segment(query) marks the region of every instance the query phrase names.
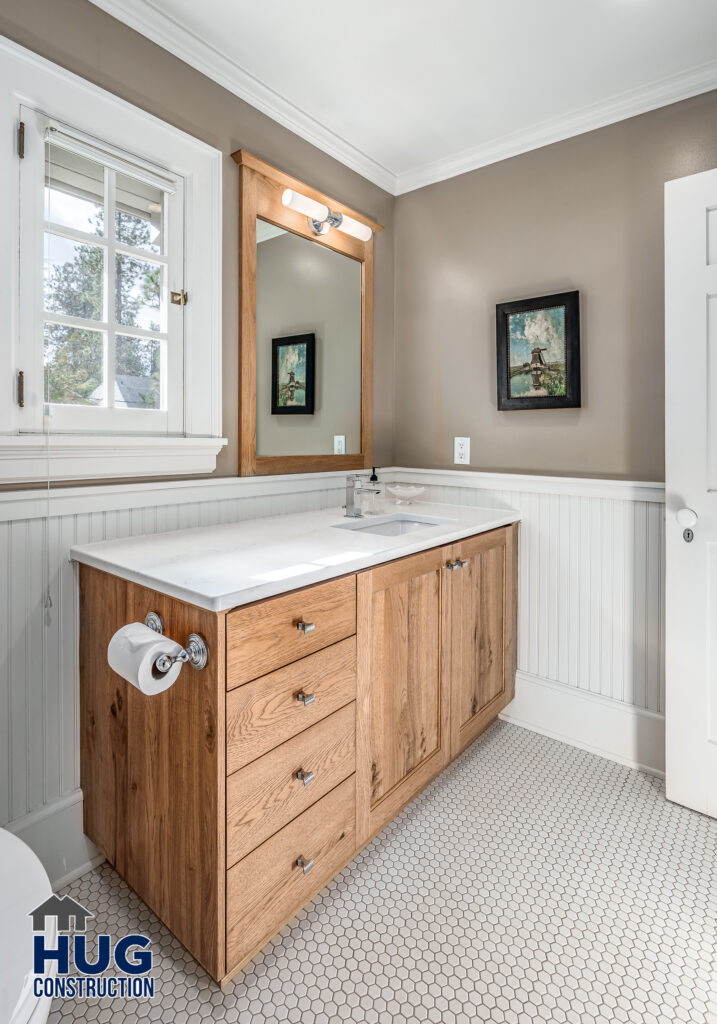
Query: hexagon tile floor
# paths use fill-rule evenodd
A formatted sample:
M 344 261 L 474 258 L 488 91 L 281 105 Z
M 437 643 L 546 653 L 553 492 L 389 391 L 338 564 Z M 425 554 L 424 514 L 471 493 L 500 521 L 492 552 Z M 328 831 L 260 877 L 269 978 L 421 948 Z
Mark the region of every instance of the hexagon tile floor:
M 151 1002 L 55 1003 L 50 1024 L 70 1019 L 112 1022 L 147 1020 L 176 1024 L 212 1020 L 246 1024 L 363 1022 L 373 1024 L 425 1021 L 443 1024 L 562 1022 L 569 1024 L 704 1024 L 717 1021 L 717 822 L 665 801 L 661 780 L 506 723 L 497 723 L 444 773 L 365 850 L 251 964 L 224 995 L 107 864 L 81 878 L 66 890 L 97 915 L 92 924 L 117 935 L 133 931 L 149 934 L 155 954 L 156 996 Z

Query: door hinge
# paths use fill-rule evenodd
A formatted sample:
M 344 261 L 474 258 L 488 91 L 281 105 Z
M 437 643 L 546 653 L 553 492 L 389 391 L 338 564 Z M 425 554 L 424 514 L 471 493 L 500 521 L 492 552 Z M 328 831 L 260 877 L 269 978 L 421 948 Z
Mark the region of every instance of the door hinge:
M 181 306 L 185 306 L 188 301 L 188 294 L 183 289 L 179 291 L 171 291 L 170 296 L 171 303 Z
M 20 370 L 17 374 L 17 403 L 20 408 L 24 408 L 24 371 Z
M 25 123 L 21 120 L 18 125 L 18 155 L 20 159 L 24 159 L 25 153 Z

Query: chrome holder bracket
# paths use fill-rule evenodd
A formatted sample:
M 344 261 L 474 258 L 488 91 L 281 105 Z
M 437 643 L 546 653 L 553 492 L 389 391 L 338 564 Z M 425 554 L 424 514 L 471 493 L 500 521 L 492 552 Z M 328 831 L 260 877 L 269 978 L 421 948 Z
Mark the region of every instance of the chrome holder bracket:
M 195 669 L 200 670 L 206 667 L 209 656 L 209 648 L 204 638 L 199 633 L 190 633 L 187 639 L 186 644 L 179 655 L 172 657 L 168 655 L 160 655 L 155 664 L 159 671 L 166 672 L 176 661 L 187 662 Z M 160 614 L 152 610 L 145 616 L 145 625 L 160 635 L 164 635 L 164 622 Z
M 200 670 L 206 667 L 209 655 L 208 645 L 202 636 L 196 633 L 191 633 L 187 640 L 186 649 L 189 659 L 189 664 L 195 669 Z
M 164 623 L 160 614 L 150 610 L 145 617 L 145 624 L 147 627 L 160 634 L 164 634 Z

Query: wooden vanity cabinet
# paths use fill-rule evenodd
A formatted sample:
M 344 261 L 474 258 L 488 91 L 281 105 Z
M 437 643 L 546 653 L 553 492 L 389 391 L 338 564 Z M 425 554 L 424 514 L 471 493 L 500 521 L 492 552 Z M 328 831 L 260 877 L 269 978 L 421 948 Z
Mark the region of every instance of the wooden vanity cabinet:
M 513 696 L 515 665 L 517 524 L 228 611 L 212 613 L 82 564 L 80 574 L 80 694 L 81 776 L 85 831 L 122 876 L 218 982 L 228 982 L 319 890 L 492 720 Z M 109 669 L 106 653 L 111 634 L 130 621 L 142 622 L 150 610 L 161 614 L 167 635 L 184 642 L 190 632 L 202 632 L 209 645 L 209 663 L 200 671 L 185 666 L 175 684 L 161 694 L 146 697 Z
M 375 835 L 450 761 L 477 737 L 514 696 L 517 616 L 517 524 L 469 538 L 456 545 L 433 549 L 357 574 L 357 633 L 358 655 L 357 692 L 357 833 L 360 844 Z
M 441 662 L 441 580 L 443 568 L 443 549 L 438 548 L 400 559 L 357 575 L 357 692 L 358 714 L 357 753 L 357 835 L 362 844 L 394 818 L 400 809 L 443 768 L 447 746 L 449 702 Z
M 471 743 L 514 697 L 517 633 L 517 525 L 482 534 L 445 549 L 446 570 L 444 574 L 443 609 L 444 671 L 450 682 L 450 759 L 454 758 Z

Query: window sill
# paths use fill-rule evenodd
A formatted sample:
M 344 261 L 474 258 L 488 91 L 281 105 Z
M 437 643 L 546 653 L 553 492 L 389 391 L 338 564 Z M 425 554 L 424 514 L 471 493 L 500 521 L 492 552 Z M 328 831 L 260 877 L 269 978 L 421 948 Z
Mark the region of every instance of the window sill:
M 0 484 L 40 482 L 48 479 L 59 481 L 173 475 L 196 475 L 214 472 L 217 454 L 227 443 L 227 439 L 215 437 L 81 436 L 71 435 L 56 435 L 27 434 L 0 436 Z

